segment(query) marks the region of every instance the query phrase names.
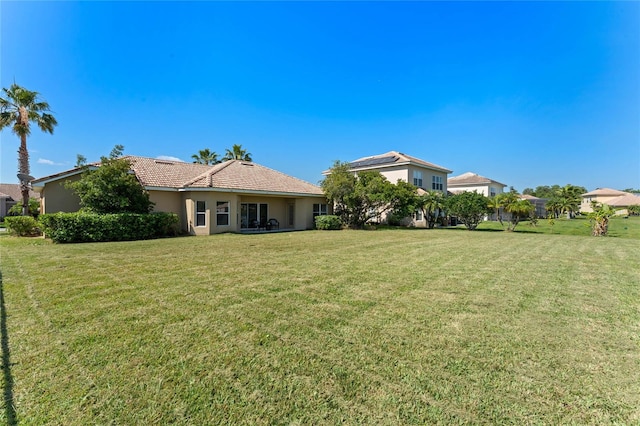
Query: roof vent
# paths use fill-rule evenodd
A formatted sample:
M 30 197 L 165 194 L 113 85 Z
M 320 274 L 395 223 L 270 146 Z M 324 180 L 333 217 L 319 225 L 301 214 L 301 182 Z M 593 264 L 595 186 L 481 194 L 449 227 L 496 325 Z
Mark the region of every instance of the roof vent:
M 249 166 L 253 166 L 254 164 L 250 162 L 241 162 L 241 165 Z
M 156 164 L 160 164 L 173 165 L 175 164 L 175 162 L 164 160 L 154 160 Z

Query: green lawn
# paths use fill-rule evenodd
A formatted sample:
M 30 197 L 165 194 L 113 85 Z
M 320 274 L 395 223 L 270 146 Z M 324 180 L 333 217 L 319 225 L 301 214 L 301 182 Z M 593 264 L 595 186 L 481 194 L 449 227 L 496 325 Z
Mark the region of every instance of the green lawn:
M 0 234 L 2 297 L 3 404 L 0 423 L 23 424 L 371 424 L 640 424 L 640 240 L 635 238 L 599 238 L 571 235 L 443 230 L 380 230 L 376 231 L 317 231 L 255 235 L 223 235 L 121 243 L 54 245 L 42 239 L 20 239 Z M 625 222 L 636 233 L 640 220 L 632 217 Z

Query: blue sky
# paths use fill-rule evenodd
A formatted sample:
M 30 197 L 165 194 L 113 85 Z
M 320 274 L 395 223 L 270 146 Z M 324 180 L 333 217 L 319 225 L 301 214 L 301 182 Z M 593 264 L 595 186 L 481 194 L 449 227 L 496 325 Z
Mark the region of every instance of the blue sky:
M 492 178 L 521 190 L 527 187 L 570 183 L 587 187 L 640 188 L 640 2 L 133 2 L 0 2 L 0 84 L 5 88 L 14 82 L 38 93 L 50 104 L 59 123 L 53 136 L 34 129 L 28 141 L 32 176 L 41 177 L 71 168 L 81 153 L 91 162 L 108 153 L 115 144 L 123 144 L 126 154 L 154 157 L 165 156 L 188 161 L 199 149 L 208 148 L 221 155 L 234 144 L 242 144 L 256 162 L 316 184 L 335 160 L 346 161 L 395 150 L 453 169 L 452 176 L 470 171 Z M 6 129 L 0 134 L 1 182 L 16 181 L 18 138 Z

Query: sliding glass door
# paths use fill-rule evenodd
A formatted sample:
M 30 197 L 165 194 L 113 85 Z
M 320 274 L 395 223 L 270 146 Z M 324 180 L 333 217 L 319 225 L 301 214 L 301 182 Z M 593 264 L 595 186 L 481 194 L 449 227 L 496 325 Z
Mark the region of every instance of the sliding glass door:
M 268 219 L 268 205 L 265 203 L 241 203 L 241 228 L 256 228 L 260 224 L 265 225 Z

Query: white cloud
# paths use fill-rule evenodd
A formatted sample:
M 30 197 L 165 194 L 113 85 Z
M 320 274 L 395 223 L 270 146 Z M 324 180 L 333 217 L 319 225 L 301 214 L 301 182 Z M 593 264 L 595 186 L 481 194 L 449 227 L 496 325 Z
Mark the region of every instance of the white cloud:
M 57 166 L 62 166 L 66 164 L 62 163 L 57 163 L 51 160 L 40 158 L 37 161 L 38 164 L 43 164 Z
M 159 155 L 161 156 L 157 156 L 156 159 L 170 161 L 172 161 L 185 162 L 179 158 L 171 156 Z

